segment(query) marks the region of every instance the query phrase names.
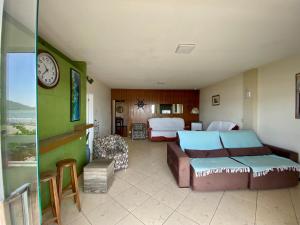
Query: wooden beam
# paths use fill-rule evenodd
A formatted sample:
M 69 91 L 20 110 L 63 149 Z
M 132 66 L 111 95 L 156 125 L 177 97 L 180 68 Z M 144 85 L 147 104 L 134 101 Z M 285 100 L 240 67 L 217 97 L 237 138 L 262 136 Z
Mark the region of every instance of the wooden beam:
M 76 140 L 81 138 L 81 137 L 86 135 L 86 129 L 93 127 L 93 124 L 81 124 L 83 125 L 78 125 L 74 126 L 74 131 L 55 136 L 45 139 L 39 141 L 39 149 L 41 154 L 43 154 L 53 150 L 68 143 Z
M 95 125 L 91 124 L 81 124 L 79 125 L 75 125 L 74 127 L 74 131 L 80 131 L 88 129 L 93 127 Z

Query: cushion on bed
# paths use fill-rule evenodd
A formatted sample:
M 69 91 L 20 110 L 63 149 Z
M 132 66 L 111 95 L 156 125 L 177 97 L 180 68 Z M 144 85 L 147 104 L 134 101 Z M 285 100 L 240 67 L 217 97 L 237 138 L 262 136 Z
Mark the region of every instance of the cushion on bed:
M 261 147 L 257 147 L 247 148 L 233 148 L 227 149 L 229 153 L 230 156 L 248 156 L 263 155 L 267 155 L 272 154 L 272 152 L 269 147 L 265 146 Z
M 251 167 L 253 173 L 253 177 L 257 177 L 265 175 L 272 171 L 300 171 L 300 165 L 291 160 L 275 155 L 265 155 L 261 156 L 249 156 L 233 157 L 236 161 L 240 162 L 247 166 Z
M 235 131 L 226 131 L 220 132 L 220 136 L 224 147 L 229 149 L 232 148 L 246 148 L 263 147 L 262 143 L 260 141 L 257 136 L 255 132 L 251 130 L 239 130 Z
M 250 172 L 250 168 L 230 158 L 226 157 L 220 157 L 218 158 L 197 158 L 191 159 L 191 165 L 193 168 L 197 177 L 206 176 L 211 174 L 227 172 L 225 173 L 241 173 Z
M 226 149 L 210 150 L 195 150 L 185 149 L 185 153 L 191 158 L 204 158 L 221 157 L 228 157 L 230 156 L 227 150 Z
M 219 132 L 217 131 L 178 131 L 178 135 L 180 143 L 181 148 L 184 152 L 185 149 L 194 150 L 212 150 L 223 149 L 223 147 L 220 140 Z

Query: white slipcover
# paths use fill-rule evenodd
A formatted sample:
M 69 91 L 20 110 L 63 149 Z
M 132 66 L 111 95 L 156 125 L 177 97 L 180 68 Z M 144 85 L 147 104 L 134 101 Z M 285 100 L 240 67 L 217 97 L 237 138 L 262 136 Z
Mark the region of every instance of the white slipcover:
M 147 121 L 149 122 L 149 126 L 152 130 L 151 131 L 151 137 L 166 137 L 170 138 L 172 137 L 176 137 L 176 135 L 177 131 L 184 130 L 184 128 L 185 124 L 183 119 L 181 118 L 151 118 Z
M 215 121 L 211 122 L 207 129 L 207 131 L 228 131 L 233 129 L 237 124 L 229 121 Z

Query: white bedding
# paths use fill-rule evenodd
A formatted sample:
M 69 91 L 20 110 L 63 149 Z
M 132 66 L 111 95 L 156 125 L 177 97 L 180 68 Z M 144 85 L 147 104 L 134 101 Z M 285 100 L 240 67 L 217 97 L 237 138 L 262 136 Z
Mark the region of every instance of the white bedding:
M 153 129 L 152 130 L 160 131 L 161 130 L 166 131 L 183 130 L 185 125 L 184 120 L 181 118 L 151 118 L 147 121 L 149 121 L 149 127 Z
M 212 122 L 211 122 L 207 129 L 207 131 L 228 131 L 233 129 L 236 125 L 237 124 L 229 121 L 214 121 Z
M 149 124 L 149 127 L 152 129 L 151 132 L 150 136 L 153 137 L 158 137 L 175 138 L 177 134 L 177 131 L 185 130 L 184 129 L 185 124 L 183 119 L 181 118 L 152 118 L 148 120 Z

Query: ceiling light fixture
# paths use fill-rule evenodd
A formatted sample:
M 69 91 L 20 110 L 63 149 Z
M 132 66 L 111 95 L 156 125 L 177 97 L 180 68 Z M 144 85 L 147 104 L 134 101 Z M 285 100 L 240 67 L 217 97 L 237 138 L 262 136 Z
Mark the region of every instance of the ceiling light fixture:
M 157 84 L 158 85 L 164 85 L 166 83 L 162 81 L 158 81 Z
M 196 46 L 195 44 L 179 44 L 176 49 L 175 52 L 175 53 L 180 54 L 190 54 Z

